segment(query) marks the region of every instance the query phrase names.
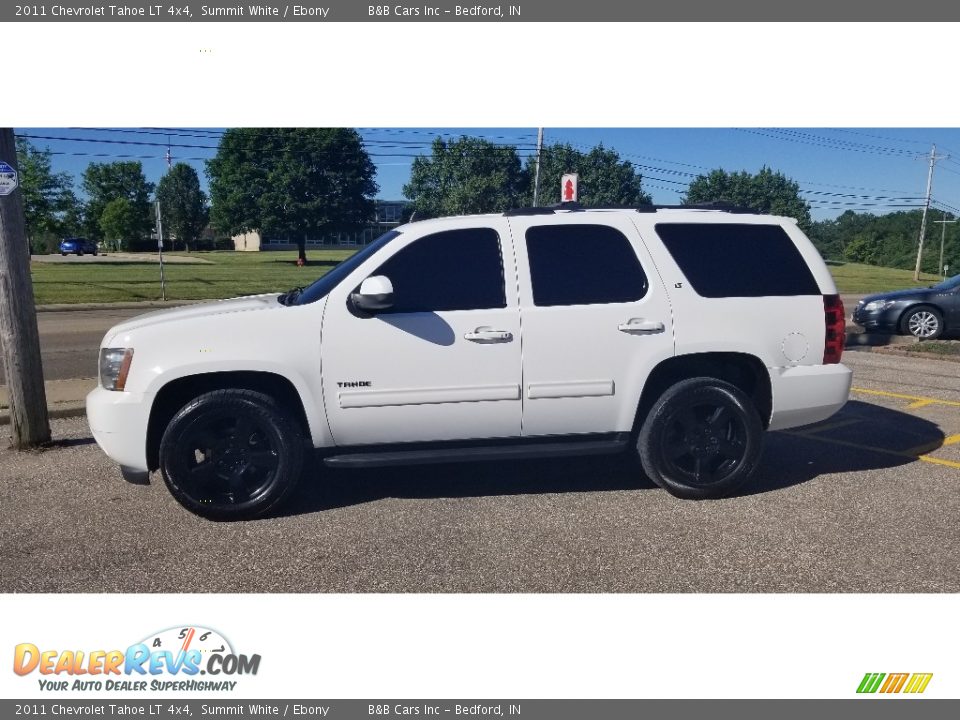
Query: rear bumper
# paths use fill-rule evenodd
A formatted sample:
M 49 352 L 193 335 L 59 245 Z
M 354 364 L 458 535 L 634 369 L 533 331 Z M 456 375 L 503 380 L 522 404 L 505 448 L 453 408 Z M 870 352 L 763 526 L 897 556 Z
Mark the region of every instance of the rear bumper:
M 86 399 L 87 418 L 95 440 L 107 456 L 119 464 L 125 476 L 137 477 L 148 471 L 146 452 L 147 430 L 153 395 L 109 391 L 99 387 L 89 393 Z
M 852 380 L 852 371 L 843 364 L 770 368 L 773 408 L 769 429 L 777 430 L 811 424 L 827 419 L 843 407 L 847 401 Z

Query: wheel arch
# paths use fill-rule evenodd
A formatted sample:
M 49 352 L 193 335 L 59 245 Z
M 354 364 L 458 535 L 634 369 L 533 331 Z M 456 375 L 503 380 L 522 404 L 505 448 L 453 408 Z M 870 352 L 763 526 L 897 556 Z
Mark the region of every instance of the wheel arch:
M 218 390 L 233 389 L 251 390 L 271 396 L 283 408 L 289 411 L 302 430 L 305 438 L 311 438 L 311 431 L 302 399 L 292 382 L 287 378 L 279 374 L 261 371 L 222 371 L 189 375 L 172 380 L 160 388 L 152 404 L 147 428 L 146 453 L 148 466 L 151 471 L 159 468 L 159 448 L 163 432 L 172 418 L 187 402 L 205 393 Z
M 707 352 L 674 356 L 661 361 L 651 372 L 644 386 L 638 405 L 633 427 L 634 433 L 638 430 L 653 405 L 666 389 L 680 381 L 696 377 L 713 377 L 736 386 L 750 398 L 760 415 L 764 429 L 768 428 L 773 408 L 771 383 L 769 372 L 763 362 L 757 357 L 748 353 L 726 352 Z

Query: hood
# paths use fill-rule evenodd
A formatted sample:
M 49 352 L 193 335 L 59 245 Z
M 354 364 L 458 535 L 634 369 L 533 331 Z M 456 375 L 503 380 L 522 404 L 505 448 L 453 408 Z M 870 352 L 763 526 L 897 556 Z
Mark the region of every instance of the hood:
M 185 321 L 196 318 L 245 312 L 279 310 L 285 308 L 277 300 L 279 293 L 268 294 L 242 297 L 203 303 L 176 308 L 155 311 L 136 316 L 113 327 L 107 334 L 107 338 L 113 338 L 131 331 L 164 323 Z
M 921 298 L 937 293 L 929 288 L 910 288 L 912 289 L 900 290 L 874 294 L 865 296 L 861 302 L 864 304 L 877 300 L 895 300 Z

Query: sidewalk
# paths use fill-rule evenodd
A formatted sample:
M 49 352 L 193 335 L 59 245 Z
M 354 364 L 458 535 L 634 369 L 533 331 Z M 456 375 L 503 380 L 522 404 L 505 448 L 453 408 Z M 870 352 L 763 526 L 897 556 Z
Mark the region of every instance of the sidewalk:
M 81 379 L 53 380 L 45 382 L 46 394 L 49 416 L 53 418 L 74 417 L 85 415 L 85 398 L 88 393 L 97 386 L 97 378 L 83 378 Z M 6 386 L 0 385 L 0 425 L 6 425 L 10 423 L 8 394 Z

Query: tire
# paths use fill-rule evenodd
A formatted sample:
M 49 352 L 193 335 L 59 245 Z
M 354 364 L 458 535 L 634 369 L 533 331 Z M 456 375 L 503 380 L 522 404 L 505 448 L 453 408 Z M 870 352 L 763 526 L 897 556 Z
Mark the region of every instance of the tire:
M 68 253 L 65 252 L 61 252 L 61 255 L 64 257 L 66 257 Z
M 82 250 L 78 250 L 76 254 L 77 254 L 78 257 L 82 257 L 83 255 L 84 254 Z
M 757 410 L 750 399 L 738 388 L 717 378 L 700 377 L 681 381 L 668 388 L 654 404 L 642 425 L 637 440 L 637 450 L 644 471 L 653 482 L 677 497 L 688 499 L 712 499 L 730 495 L 749 480 L 757 468 L 761 454 L 763 426 Z
M 904 314 L 901 325 L 903 332 L 922 340 L 933 340 L 940 337 L 944 331 L 942 313 L 932 306 L 919 306 L 910 309 Z
M 178 502 L 193 513 L 214 520 L 236 520 L 260 517 L 275 509 L 290 496 L 298 481 L 303 467 L 304 437 L 299 424 L 278 406 L 270 396 L 249 390 L 230 389 L 210 392 L 193 399 L 174 416 L 164 431 L 159 450 L 160 469 L 167 487 Z

